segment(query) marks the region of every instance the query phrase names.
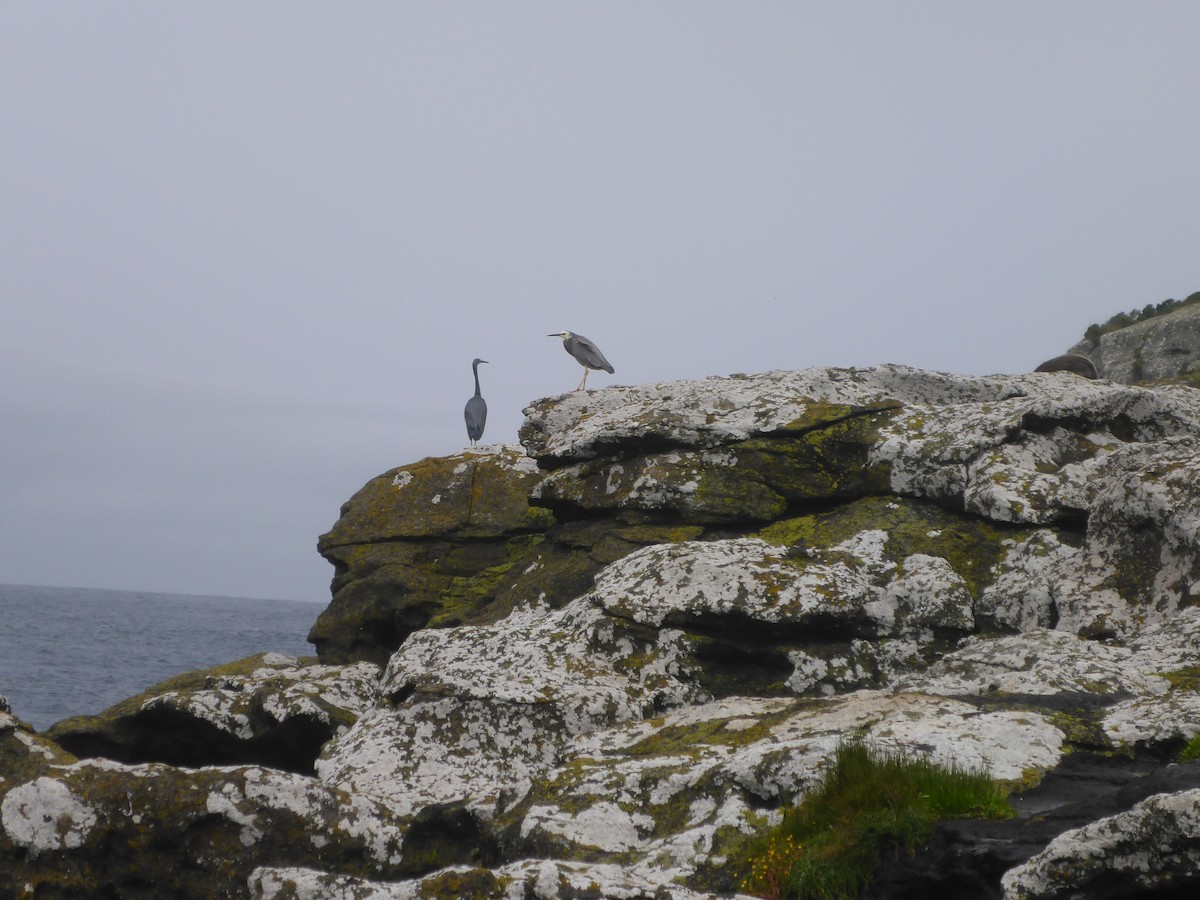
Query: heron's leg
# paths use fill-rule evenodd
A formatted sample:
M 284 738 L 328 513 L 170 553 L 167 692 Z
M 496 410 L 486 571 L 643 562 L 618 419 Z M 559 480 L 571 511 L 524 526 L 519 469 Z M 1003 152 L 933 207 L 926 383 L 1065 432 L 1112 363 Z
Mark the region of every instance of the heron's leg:
M 577 392 L 585 389 L 586 382 L 589 371 L 588 367 L 584 366 L 584 374 L 580 384 L 576 389 Z

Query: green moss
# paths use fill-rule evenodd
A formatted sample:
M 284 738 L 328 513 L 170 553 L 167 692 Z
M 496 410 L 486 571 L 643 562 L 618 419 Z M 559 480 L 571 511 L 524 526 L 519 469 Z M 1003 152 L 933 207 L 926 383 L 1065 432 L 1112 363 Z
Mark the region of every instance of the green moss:
M 428 876 L 421 881 L 418 896 L 423 900 L 458 900 L 465 897 L 480 898 L 500 898 L 509 896 L 509 887 L 512 883 L 512 878 L 484 869 L 470 869 L 445 871 Z
M 1103 586 L 1113 588 L 1128 602 L 1135 605 L 1147 602 L 1154 592 L 1154 586 L 1161 573 L 1165 537 L 1157 528 L 1126 529 L 1121 544 L 1108 549 L 1105 554 L 1110 563 L 1111 576 L 1105 580 Z
M 12 728 L 0 729 L 0 794 L 17 785 L 30 781 L 46 773 L 51 765 L 68 765 L 76 761 L 75 757 L 60 748 L 51 741 L 34 733 L 32 729 L 21 725 L 17 725 Z
M 884 550 L 889 558 L 898 562 L 913 554 L 923 554 L 944 558 L 963 580 L 972 596 L 977 598 L 990 579 L 992 570 L 1006 554 L 1005 542 L 1021 530 L 955 514 L 927 502 L 889 496 L 872 496 L 860 499 L 827 512 L 779 520 L 752 535 L 774 544 L 803 550 L 832 548 L 865 531 L 880 530 L 888 532 Z
M 1059 709 L 1045 712 L 1047 720 L 1064 735 L 1065 746 L 1100 754 L 1111 751 L 1112 745 L 1103 727 L 1103 707 L 1090 707 L 1071 711 Z
M 439 610 L 430 617 L 427 627 L 435 628 L 452 626 L 472 621 L 495 597 L 506 578 L 518 563 L 533 557 L 532 551 L 545 541 L 544 534 L 517 535 L 504 543 L 505 561 L 485 568 L 469 576 L 453 577 L 448 586 L 438 597 Z
M 889 484 L 889 468 L 884 465 L 871 465 L 869 459 L 870 449 L 878 442 L 880 425 L 894 415 L 892 408 L 850 412 L 849 408 L 839 407 L 846 415 L 815 427 L 807 417 L 801 419 L 810 426 L 743 441 L 733 448 L 741 466 L 755 471 L 770 488 L 792 503 L 886 491 Z
M 693 451 L 676 451 L 641 455 L 612 463 L 593 461 L 578 464 L 560 476 L 542 483 L 540 501 L 550 506 L 623 513 L 634 511 L 654 514 L 671 513 L 685 516 L 689 524 L 765 520 L 779 514 L 787 503 L 765 484 L 762 474 L 740 464 L 731 464 L 730 458 Z
M 684 725 L 665 726 L 662 718 L 647 720 L 656 730 L 651 735 L 625 749 L 624 753 L 634 757 L 700 756 L 706 746 L 740 747 L 749 745 L 766 738 L 774 727 L 808 704 L 804 701 L 791 701 L 772 713 L 764 714 L 756 710 L 752 720 L 739 717 L 711 719 Z
M 779 431 L 807 434 L 818 431 L 824 431 L 847 422 L 873 417 L 877 412 L 901 408 L 900 402 L 884 400 L 864 406 L 858 406 L 814 400 L 806 404 L 800 416 L 780 428 Z
M 783 513 L 787 506 L 786 500 L 767 485 L 757 473 L 741 467 L 714 466 L 700 470 L 689 514 L 689 518 L 716 522 L 769 521 Z
M 1153 673 L 1157 676 L 1166 679 L 1170 684 L 1173 690 L 1178 690 L 1192 692 L 1200 692 L 1200 665 L 1161 673 Z
M 704 532 L 704 526 L 675 524 L 649 524 L 644 523 L 614 528 L 612 534 L 616 537 L 637 545 L 650 545 L 666 543 L 679 543 L 700 539 Z

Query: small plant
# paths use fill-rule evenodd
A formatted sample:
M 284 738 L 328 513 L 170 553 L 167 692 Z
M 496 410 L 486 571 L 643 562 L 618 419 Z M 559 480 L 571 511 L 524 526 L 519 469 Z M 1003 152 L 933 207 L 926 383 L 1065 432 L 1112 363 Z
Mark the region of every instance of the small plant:
M 765 898 L 854 898 L 869 885 L 882 854 L 890 849 L 912 852 L 926 840 L 939 820 L 964 817 L 1007 818 L 1013 814 L 1005 793 L 985 772 L 942 766 L 924 759 L 872 749 L 856 739 L 838 746 L 832 765 L 817 786 L 800 804 L 785 811 L 780 825 L 743 850 L 747 871 L 742 888 Z
M 744 886 L 747 891 L 770 900 L 781 900 L 784 896 L 792 871 L 800 861 L 803 848 L 789 835 L 784 835 L 761 841 L 750 865 L 750 871 L 744 880 Z
M 1200 760 L 1200 734 L 1197 734 L 1190 740 L 1180 752 L 1178 756 L 1178 761 L 1191 761 Z

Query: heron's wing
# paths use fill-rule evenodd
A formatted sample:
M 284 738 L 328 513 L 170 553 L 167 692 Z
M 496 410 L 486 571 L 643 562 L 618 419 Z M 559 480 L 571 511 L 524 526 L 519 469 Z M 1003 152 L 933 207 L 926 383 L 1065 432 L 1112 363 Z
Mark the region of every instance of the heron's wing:
M 482 434 L 486 421 L 487 409 L 485 401 L 480 397 L 473 397 L 468 400 L 464 409 L 464 417 L 469 437 L 477 440 Z
M 571 350 L 572 354 L 578 361 L 592 369 L 603 370 L 613 374 L 614 369 L 596 345 L 588 339 L 578 335 L 574 335 L 572 340 L 576 346 Z

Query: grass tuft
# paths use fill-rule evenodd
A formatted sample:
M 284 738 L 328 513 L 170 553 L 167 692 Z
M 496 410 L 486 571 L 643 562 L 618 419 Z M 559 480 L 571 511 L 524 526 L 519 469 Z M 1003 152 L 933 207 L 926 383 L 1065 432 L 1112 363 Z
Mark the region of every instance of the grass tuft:
M 885 849 L 914 851 L 928 838 L 939 820 L 964 817 L 1007 818 L 1013 815 L 1004 791 L 985 772 L 945 766 L 899 753 L 872 749 L 858 739 L 840 744 L 831 766 L 815 789 L 798 805 L 785 810 L 781 824 L 743 849 L 741 863 L 744 872 L 743 889 L 769 900 L 819 898 L 838 900 L 857 897 L 868 887 Z
M 1200 734 L 1197 734 L 1188 742 L 1180 752 L 1177 758 L 1180 762 L 1200 760 Z

